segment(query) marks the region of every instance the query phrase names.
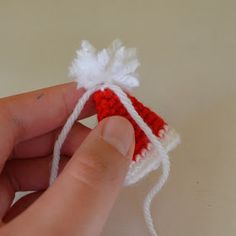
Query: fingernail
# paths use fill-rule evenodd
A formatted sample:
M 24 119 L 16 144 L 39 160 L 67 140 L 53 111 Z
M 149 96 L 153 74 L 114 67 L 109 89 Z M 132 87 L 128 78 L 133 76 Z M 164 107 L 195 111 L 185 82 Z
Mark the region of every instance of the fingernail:
M 117 117 L 112 117 L 108 118 L 103 127 L 103 131 L 102 135 L 104 140 L 108 143 L 116 148 L 121 154 L 125 156 L 127 155 L 134 138 L 134 133 L 132 125 L 125 118 Z

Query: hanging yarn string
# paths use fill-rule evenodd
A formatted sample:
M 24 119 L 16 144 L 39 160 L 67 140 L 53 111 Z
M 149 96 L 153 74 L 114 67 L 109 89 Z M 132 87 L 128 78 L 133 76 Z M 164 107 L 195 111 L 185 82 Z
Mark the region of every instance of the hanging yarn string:
M 168 177 L 170 169 L 170 164 L 167 152 L 175 146 L 179 141 L 178 135 L 171 129 L 167 130 L 166 125 L 158 130 L 159 138 L 152 130 L 137 111 L 134 104 L 126 92 L 139 85 L 135 71 L 139 65 L 136 55 L 135 49 L 126 49 L 119 40 L 113 42 L 112 47 L 98 52 L 86 41 L 82 41 L 81 50 L 77 51 L 77 57 L 74 61 L 70 69 L 71 75 L 77 79 L 78 84 L 78 88 L 82 87 L 87 90 L 79 100 L 72 113 L 69 117 L 61 131 L 55 143 L 50 178 L 50 186 L 54 182 L 58 175 L 61 148 L 73 125 L 75 123 L 89 98 L 99 91 L 105 92 L 106 90 L 112 91 L 126 111 L 129 118 L 133 124 L 137 125 L 135 132 L 140 128 L 139 137 L 141 132 L 149 144 L 143 143 L 142 153 L 135 155 L 125 180 L 125 185 L 129 185 L 137 181 L 156 168 L 161 164 L 162 166 L 162 174 L 160 178 L 147 195 L 144 202 L 144 215 L 147 226 L 152 236 L 158 236 L 154 226 L 151 214 L 151 203 L 156 194 L 160 191 L 162 187 L 165 183 Z M 154 117 L 162 121 L 156 114 Z M 147 154 L 149 150 L 152 155 Z

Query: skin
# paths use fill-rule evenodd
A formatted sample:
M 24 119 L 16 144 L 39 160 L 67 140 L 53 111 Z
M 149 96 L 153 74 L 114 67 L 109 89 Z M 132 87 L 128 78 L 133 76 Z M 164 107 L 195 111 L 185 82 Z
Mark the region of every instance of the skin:
M 83 90 L 77 90 L 74 82 L 28 93 L 0 99 L 0 216 L 1 220 L 0 235 L 35 235 L 55 236 L 66 235 L 89 236 L 100 235 L 121 188 L 132 157 L 134 146 L 134 136 L 132 127 L 128 121 L 120 117 L 111 117 L 100 122 L 95 129 L 91 130 L 79 123 L 74 125 L 62 148 L 62 159 L 60 167 L 60 175 L 52 186 L 48 187 L 49 174 L 54 142 L 63 125 L 77 102 L 84 92 Z M 91 116 L 95 113 L 94 105 L 91 99 L 86 105 L 79 119 Z M 22 198 L 12 206 L 13 199 L 16 191 L 35 191 Z M 113 126 L 112 130 L 107 128 Z

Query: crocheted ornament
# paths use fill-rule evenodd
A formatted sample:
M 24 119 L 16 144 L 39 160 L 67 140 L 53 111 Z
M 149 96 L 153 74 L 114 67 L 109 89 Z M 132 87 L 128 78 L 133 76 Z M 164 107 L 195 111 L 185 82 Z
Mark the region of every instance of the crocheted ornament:
M 125 185 L 129 185 L 136 182 L 147 174 L 152 170 L 156 169 L 159 164 L 159 160 L 157 156 L 153 155 L 154 149 L 153 145 L 147 137 L 144 132 L 137 124 L 127 111 L 124 106 L 120 101 L 116 94 L 110 89 L 106 89 L 98 91 L 94 93 L 93 98 L 95 102 L 97 114 L 98 121 L 110 116 L 118 115 L 127 118 L 132 124 L 134 128 L 135 134 L 135 147 L 132 164 L 130 166 L 128 174 L 125 181 Z M 178 137 L 174 130 L 169 128 L 166 122 L 162 118 L 145 106 L 134 97 L 127 94 L 127 95 L 136 111 L 147 125 L 151 128 L 152 132 L 157 136 L 166 150 L 167 151 L 171 150 L 177 143 Z
M 77 51 L 77 55 L 70 68 L 70 75 L 74 77 L 77 82 L 79 88 L 84 87 L 86 91 L 77 104 L 58 137 L 54 149 L 54 153 L 50 181 L 52 185 L 58 174 L 58 169 L 60 158 L 60 150 L 69 132 L 89 98 L 92 97 L 96 105 L 97 117 L 98 121 L 110 116 L 118 115 L 126 118 L 132 123 L 135 133 L 135 148 L 132 162 L 130 165 L 128 173 L 125 179 L 124 185 L 130 185 L 138 181 L 152 171 L 156 169 L 162 164 L 162 174 L 159 180 L 147 195 L 144 205 L 144 216 L 151 235 L 158 236 L 153 224 L 150 209 L 150 205 L 153 198 L 162 187 L 168 178 L 170 165 L 167 153 L 175 147 L 179 141 L 179 137 L 173 129 L 169 127 L 165 120 L 145 106 L 129 93 L 132 88 L 139 86 L 138 76 L 135 70 L 139 67 L 139 62 L 136 55 L 136 50 L 131 48 L 125 48 L 119 40 L 115 40 L 109 48 L 98 51 L 87 41 L 83 41 L 81 45 L 81 49 Z

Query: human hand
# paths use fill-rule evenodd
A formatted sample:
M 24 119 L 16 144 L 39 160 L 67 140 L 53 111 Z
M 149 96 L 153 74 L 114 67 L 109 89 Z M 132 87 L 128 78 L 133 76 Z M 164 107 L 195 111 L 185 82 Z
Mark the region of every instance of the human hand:
M 100 234 L 121 187 L 133 154 L 134 144 L 134 135 L 132 126 L 124 118 L 116 117 L 105 119 L 92 131 L 78 122 L 74 125 L 62 149 L 61 173 L 53 185 L 47 189 L 50 171 L 50 165 L 54 142 L 63 125 L 83 92 L 82 90 L 76 90 L 75 83 L 71 83 L 24 94 L 0 99 L 0 214 L 1 220 L 0 235 L 36 235 L 53 236 L 68 235 L 91 236 Z M 89 100 L 79 119 L 87 117 L 94 114 L 93 102 Z M 16 191 L 35 191 L 21 199 L 11 207 Z

